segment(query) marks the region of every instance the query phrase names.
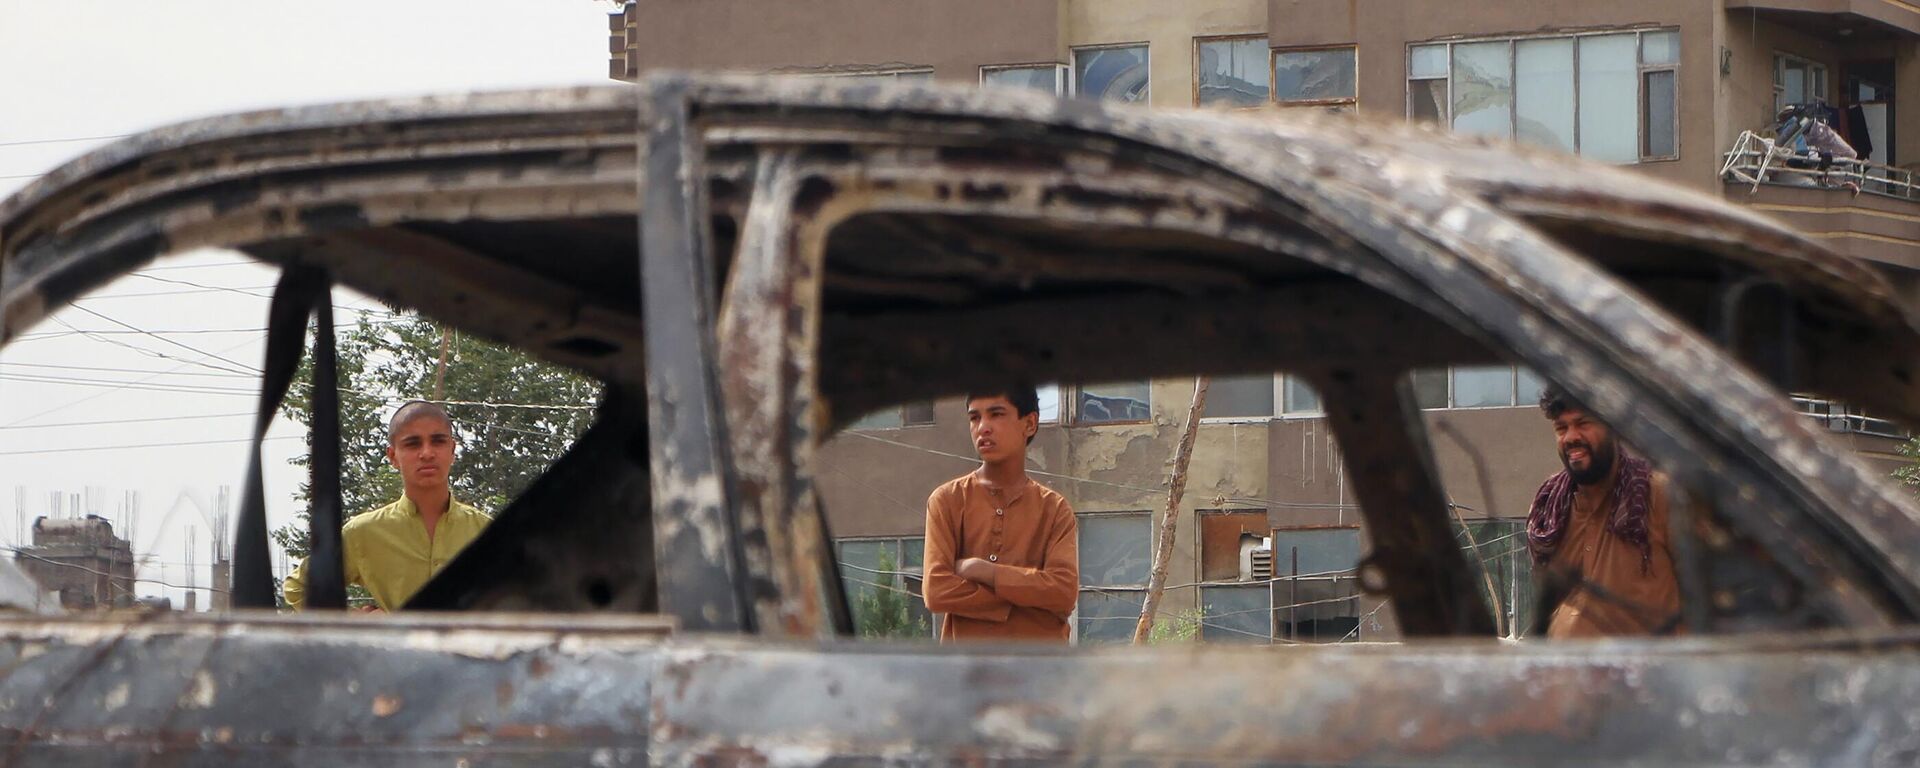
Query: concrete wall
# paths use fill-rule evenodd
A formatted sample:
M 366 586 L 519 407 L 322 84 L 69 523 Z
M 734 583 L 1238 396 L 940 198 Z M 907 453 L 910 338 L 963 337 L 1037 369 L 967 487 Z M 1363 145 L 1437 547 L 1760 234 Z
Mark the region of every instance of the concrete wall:
M 785 0 L 647 0 L 628 8 L 634 19 L 628 43 L 639 69 L 668 68 L 735 70 L 758 72 L 930 67 L 937 79 L 975 82 L 981 65 L 1064 61 L 1061 26 L 1066 0 L 888 0 L 812 0 L 802 3 Z

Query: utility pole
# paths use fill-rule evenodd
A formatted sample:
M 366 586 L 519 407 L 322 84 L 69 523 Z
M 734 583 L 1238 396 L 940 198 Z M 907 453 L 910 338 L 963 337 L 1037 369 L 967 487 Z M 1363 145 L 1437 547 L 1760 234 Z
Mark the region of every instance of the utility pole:
M 1210 383 L 1210 377 L 1200 376 L 1195 379 L 1195 389 L 1181 437 L 1175 452 L 1167 502 L 1161 523 L 1158 541 L 1144 603 L 1133 639 L 1134 645 L 1145 644 L 1150 634 L 1166 582 L 1170 559 L 1173 552 L 1179 509 L 1186 483 L 1188 470 Z

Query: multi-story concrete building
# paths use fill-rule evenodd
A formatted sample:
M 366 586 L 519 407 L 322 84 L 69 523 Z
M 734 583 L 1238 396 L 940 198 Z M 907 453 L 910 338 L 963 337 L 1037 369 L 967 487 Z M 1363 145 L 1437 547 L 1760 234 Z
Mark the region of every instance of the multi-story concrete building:
M 46 591 L 57 592 L 61 606 L 68 610 L 92 610 L 132 604 L 134 597 L 134 559 L 129 542 L 115 535 L 111 523 L 100 517 L 90 515 L 79 519 L 37 518 L 32 529 L 32 546 L 21 548 L 16 556 L 16 563 Z
M 1920 161 L 1920 97 L 1899 96 L 1920 82 L 1920 5 L 1897 0 L 1650 0 L 1463 3 L 1398 0 L 1197 0 L 1176 4 L 1129 0 L 707 0 L 639 0 L 611 17 L 611 77 L 628 80 L 653 67 L 953 81 L 1178 107 L 1250 110 L 1325 109 L 1430 123 L 1454 131 L 1510 138 L 1618 164 L 1754 206 L 1879 267 L 1900 290 L 1920 302 L 1920 201 L 1901 162 Z M 1356 592 L 1350 574 L 1366 543 L 1333 439 L 1322 421 L 1316 394 L 1283 373 L 1214 379 L 1176 539 L 1169 609 L 1199 617 L 1206 640 L 1393 638 L 1389 613 Z M 1048 389 L 1034 463 L 1080 512 L 1084 592 L 1077 627 L 1083 640 L 1130 635 L 1172 450 L 1194 388 L 1190 379 L 1099 384 L 1066 381 Z M 1533 404 L 1541 383 L 1525 369 L 1507 366 L 1429 371 L 1415 378 L 1442 470 L 1466 521 L 1460 538 L 1493 572 L 1503 618 L 1524 625 L 1530 599 L 1519 525 L 1539 481 L 1558 468 L 1549 430 Z M 869 417 L 827 446 L 818 477 L 854 588 L 901 583 L 876 572 L 883 551 L 910 569 L 917 563 L 925 493 L 972 463 L 958 401 L 913 405 Z M 1866 158 L 1860 194 L 1790 171 L 1753 184 L 1723 172 L 1744 131 L 1767 129 L 1780 106 L 1813 101 L 1837 106 Z M 1898 434 L 1888 425 L 1810 398 L 1803 408 L 1868 457 L 1891 467 Z M 1758 152 L 1734 155 L 1736 171 L 1755 177 Z

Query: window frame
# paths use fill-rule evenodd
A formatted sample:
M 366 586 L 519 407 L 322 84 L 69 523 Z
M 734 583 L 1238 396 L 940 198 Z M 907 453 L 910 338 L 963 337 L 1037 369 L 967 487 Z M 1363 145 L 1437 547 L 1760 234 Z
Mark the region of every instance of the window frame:
M 1638 163 L 1678 161 L 1682 153 L 1681 114 L 1680 104 L 1681 76 L 1679 48 L 1680 42 L 1678 27 L 1638 31 L 1636 43 L 1636 108 L 1638 112 L 1636 122 Z M 1673 78 L 1673 109 L 1672 120 L 1673 152 L 1669 155 L 1652 155 L 1648 153 L 1650 136 L 1647 131 L 1649 116 L 1647 83 L 1651 74 L 1670 71 Z M 1672 31 L 1675 36 L 1676 52 L 1673 63 L 1647 64 L 1646 43 L 1648 32 Z M 1578 64 L 1578 48 L 1576 45 L 1575 60 L 1576 72 Z M 1578 103 L 1577 86 L 1576 87 L 1576 111 Z
M 1630 28 L 1571 32 L 1543 32 L 1535 34 L 1470 37 L 1406 42 L 1403 60 L 1403 115 L 1406 120 L 1413 121 L 1414 83 L 1439 79 L 1448 83 L 1448 97 L 1439 124 L 1451 133 L 1453 129 L 1452 50 L 1455 45 L 1498 42 L 1507 42 L 1510 82 L 1517 84 L 1517 46 L 1522 40 L 1567 39 L 1575 41 L 1573 56 L 1573 88 L 1575 111 L 1573 154 L 1579 155 L 1582 141 L 1578 117 L 1581 101 L 1579 82 L 1580 53 L 1579 38 L 1634 34 L 1635 66 L 1635 160 L 1632 164 L 1678 161 L 1684 152 L 1681 134 L 1682 88 L 1681 55 L 1677 54 L 1673 63 L 1645 64 L 1645 38 L 1650 33 L 1671 32 L 1680 36 L 1680 27 L 1672 25 L 1650 25 Z M 1649 72 L 1674 72 L 1674 155 L 1647 156 L 1646 82 Z M 1437 47 L 1444 49 L 1447 72 L 1441 77 L 1413 77 L 1413 55 L 1415 48 Z M 1509 141 L 1517 141 L 1517 104 L 1509 103 Z
M 1359 44 L 1355 43 L 1326 45 L 1296 46 L 1269 49 L 1268 61 L 1269 87 L 1269 100 L 1278 108 L 1331 108 L 1346 107 L 1356 112 L 1360 90 Z M 1275 86 L 1277 82 L 1277 60 L 1282 54 L 1319 52 L 1336 50 L 1351 51 L 1354 64 L 1353 94 L 1349 97 L 1330 99 L 1307 99 L 1281 100 Z
M 1063 397 L 1070 397 L 1070 402 L 1061 403 L 1061 414 L 1063 426 L 1078 427 L 1093 427 L 1149 424 L 1153 423 L 1153 389 L 1156 379 L 1147 378 L 1139 380 L 1146 384 L 1147 398 L 1146 402 L 1147 416 L 1142 419 L 1128 419 L 1097 421 L 1091 422 L 1084 420 L 1081 410 L 1081 396 L 1087 384 L 1077 383 L 1071 386 L 1059 385 L 1059 389 Z M 1104 383 L 1122 383 L 1121 381 Z
M 1218 109 L 1226 111 L 1255 111 L 1265 109 L 1274 104 L 1272 49 L 1270 45 L 1262 45 L 1268 52 L 1268 92 L 1262 103 L 1253 105 L 1202 105 L 1201 100 L 1201 49 L 1205 43 L 1234 42 L 1250 40 L 1269 41 L 1269 36 L 1264 33 L 1244 33 L 1238 34 L 1192 37 L 1192 106 L 1199 108 Z
M 1120 103 L 1137 103 L 1151 106 L 1153 97 L 1152 74 L 1152 47 L 1149 41 L 1141 40 L 1132 42 L 1109 43 L 1069 47 L 1068 88 L 1065 98 L 1080 98 L 1078 74 L 1078 59 L 1083 52 L 1133 48 L 1142 48 L 1144 64 L 1147 71 L 1146 90 L 1140 102 L 1116 102 Z
M 1421 370 L 1441 373 L 1446 386 L 1445 405 L 1434 407 L 1422 406 L 1418 410 L 1427 411 L 1456 410 L 1461 411 L 1485 411 L 1512 408 L 1535 407 L 1536 403 L 1528 399 L 1521 391 L 1521 366 L 1517 364 L 1506 364 L 1510 377 L 1510 405 L 1466 406 L 1457 405 L 1456 389 L 1454 385 L 1454 372 L 1461 368 L 1490 368 L 1499 366 L 1448 366 Z M 1534 371 L 1533 377 L 1544 384 L 1546 380 Z M 1409 371 L 1409 385 L 1414 371 Z
M 1272 412 L 1264 416 L 1207 416 L 1202 413 L 1201 424 L 1263 424 L 1281 418 L 1282 402 L 1284 395 L 1283 374 L 1270 372 L 1269 376 L 1272 387 Z M 1211 402 L 1211 392 L 1209 402 Z
M 1069 95 L 1068 91 L 1071 74 L 1071 65 L 1056 62 L 1037 62 L 1021 64 L 1003 64 L 983 65 L 977 68 L 976 87 L 987 88 L 987 73 L 1000 71 L 1053 68 L 1055 76 L 1054 96 L 1063 98 Z
M 1125 593 L 1139 595 L 1143 599 L 1151 578 L 1151 559 L 1146 580 L 1136 584 L 1114 585 L 1085 583 L 1086 570 L 1082 569 L 1080 582 L 1076 584 L 1076 595 L 1075 606 L 1069 617 L 1071 642 L 1075 645 L 1083 644 L 1081 622 L 1093 620 L 1118 620 L 1114 617 L 1087 618 L 1081 615 L 1080 607 L 1086 593 Z M 1085 512 L 1076 512 L 1076 546 L 1080 552 L 1085 552 L 1083 537 L 1087 528 L 1083 523 L 1090 519 L 1140 518 L 1144 520 L 1147 532 L 1146 547 L 1150 559 L 1155 545 L 1153 537 L 1157 535 L 1154 524 L 1156 513 L 1152 510 L 1132 510 L 1122 509 Z
M 1827 80 L 1830 70 L 1825 64 L 1816 60 L 1781 50 L 1775 49 L 1772 53 L 1773 59 L 1771 89 L 1774 96 L 1774 115 L 1778 113 L 1788 102 L 1784 101 L 1786 89 L 1784 79 L 1785 65 L 1791 62 L 1795 62 L 1805 65 L 1808 71 L 1808 98 L 1831 104 Z

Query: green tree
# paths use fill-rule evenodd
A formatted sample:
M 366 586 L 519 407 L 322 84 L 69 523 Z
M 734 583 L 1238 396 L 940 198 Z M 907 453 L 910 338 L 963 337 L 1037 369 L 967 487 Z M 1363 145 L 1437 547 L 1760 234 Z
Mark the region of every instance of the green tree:
M 856 634 L 861 637 L 878 638 L 908 638 L 923 639 L 930 636 L 930 628 L 925 617 L 916 614 L 911 608 L 918 599 L 902 586 L 902 579 L 896 574 L 897 564 L 893 555 L 883 550 L 876 568 L 885 575 L 870 575 L 879 580 L 879 584 L 862 592 L 852 605 Z
M 514 350 L 455 333 L 450 335 L 442 398 L 431 398 L 444 335 L 441 325 L 413 313 L 382 320 L 364 321 L 337 335 L 337 380 L 341 389 L 342 503 L 348 517 L 381 507 L 401 497 L 401 481 L 386 460 L 386 419 L 399 404 L 412 399 L 443 399 L 454 422 L 457 448 L 451 481 L 455 498 L 491 514 L 498 511 L 564 453 L 590 423 L 601 388 L 596 381 L 565 368 L 544 363 Z M 307 357 L 282 408 L 284 416 L 311 429 L 311 357 Z M 272 533 L 293 559 L 308 553 L 308 513 L 304 508 L 293 522 Z M 304 481 L 297 495 L 302 502 L 310 501 L 310 485 Z M 310 465 L 306 456 L 293 460 L 299 467 Z
M 1903 485 L 1916 494 L 1920 494 L 1920 436 L 1910 439 L 1898 449 L 1902 455 L 1908 462 L 1895 470 L 1893 476 Z

